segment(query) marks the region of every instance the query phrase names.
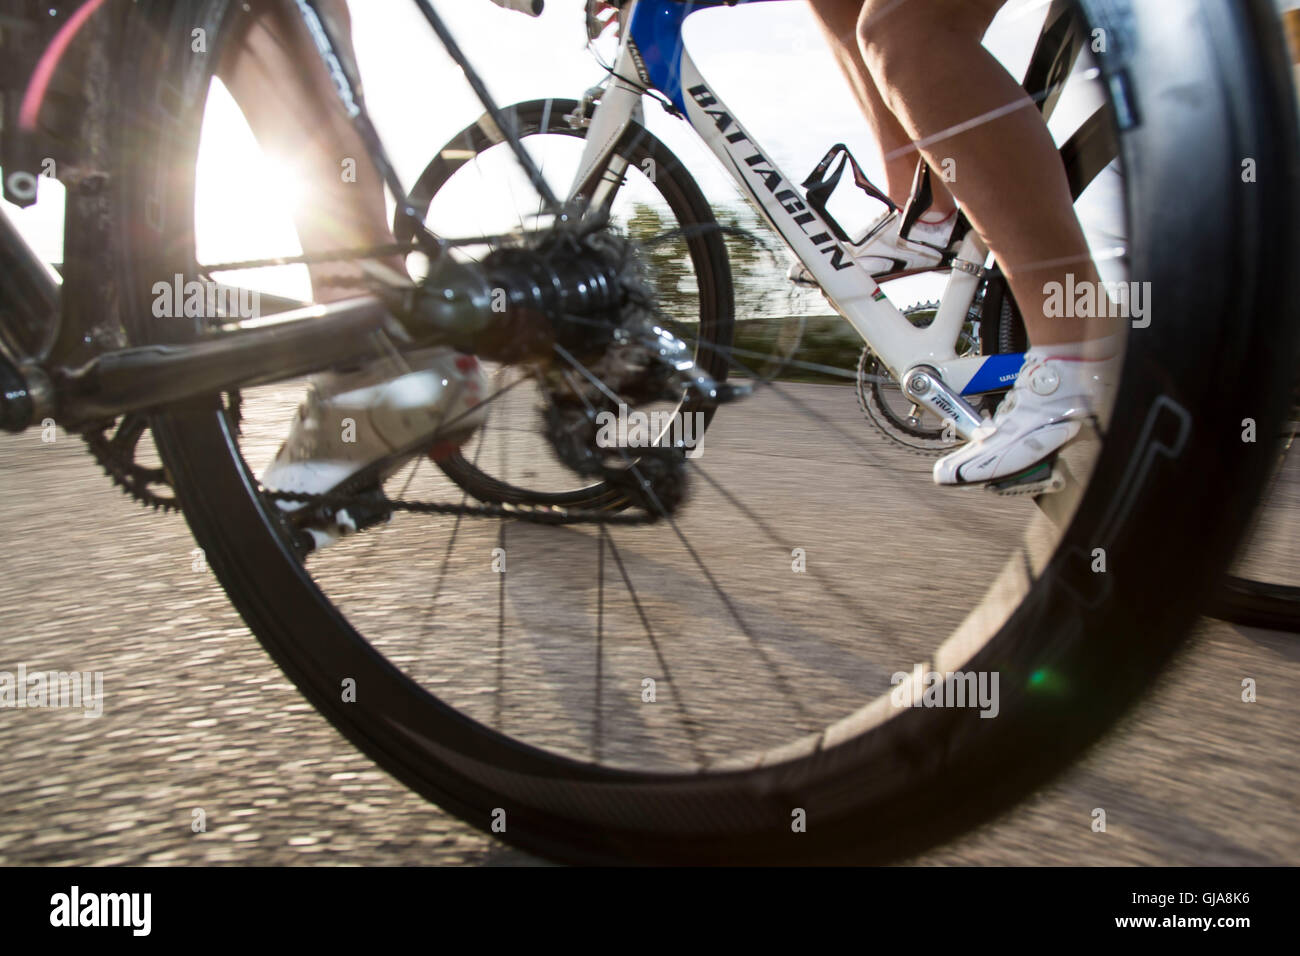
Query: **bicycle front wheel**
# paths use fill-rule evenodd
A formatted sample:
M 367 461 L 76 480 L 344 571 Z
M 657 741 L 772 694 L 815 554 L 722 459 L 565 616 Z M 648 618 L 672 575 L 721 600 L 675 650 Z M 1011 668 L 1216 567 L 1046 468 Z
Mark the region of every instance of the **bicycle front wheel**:
M 1240 442 L 1240 420 L 1254 417 L 1263 435 L 1280 426 L 1296 330 L 1300 207 L 1294 102 L 1271 3 L 1206 0 L 1081 3 L 1082 18 L 1108 38 L 1094 65 L 1070 74 L 1105 100 L 1125 170 L 1123 262 L 1130 280 L 1150 283 L 1151 324 L 1132 331 L 1109 426 L 1086 465 L 1086 485 L 1058 530 L 1039 519 L 1030 503 L 938 491 L 907 459 L 858 442 L 852 389 L 776 383 L 714 421 L 706 456 L 692 465 L 697 497 L 647 529 L 598 524 L 559 529 L 463 515 L 428 524 L 402 518 L 302 562 L 285 536 L 276 504 L 259 494 L 252 463 L 286 420 L 278 394 L 245 394 L 243 436 L 213 399 L 166 408 L 153 418 L 154 436 L 206 558 L 259 640 L 325 718 L 387 770 L 449 811 L 515 845 L 561 860 L 603 863 L 793 863 L 882 860 L 920 849 L 988 818 L 1062 769 L 1135 701 L 1179 643 L 1198 609 L 1187 599 L 1217 582 L 1271 463 L 1264 447 Z M 142 1 L 129 7 L 127 49 L 143 52 L 124 84 L 121 253 L 124 306 L 136 343 L 157 341 L 149 290 L 160 277 L 195 273 L 194 160 L 212 62 L 188 52 L 195 27 L 222 38 L 240 4 Z M 992 694 L 983 708 L 926 705 L 923 689 L 959 672 Z M 412 488 L 448 496 L 444 477 L 412 472 Z M 1242 156 L 1256 162 L 1258 182 L 1243 182 Z M 993 580 L 971 578 L 972 566 L 1001 568 Z M 527 457 L 532 437 L 501 447 Z

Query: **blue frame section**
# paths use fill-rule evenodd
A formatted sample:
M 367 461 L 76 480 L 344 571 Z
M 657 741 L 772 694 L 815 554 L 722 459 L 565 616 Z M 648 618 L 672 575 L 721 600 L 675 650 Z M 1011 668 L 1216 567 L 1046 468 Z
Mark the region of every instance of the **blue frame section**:
M 967 395 L 1010 388 L 1024 363 L 1024 353 L 1004 353 L 989 356 L 980 367 L 970 381 L 962 390 L 961 395 Z
M 681 33 L 684 21 L 692 13 L 702 9 L 753 2 L 774 2 L 774 0 L 640 0 L 633 13 L 627 34 L 634 44 L 653 87 L 663 93 L 684 115 L 686 110 L 681 88 L 680 67 L 683 44 Z

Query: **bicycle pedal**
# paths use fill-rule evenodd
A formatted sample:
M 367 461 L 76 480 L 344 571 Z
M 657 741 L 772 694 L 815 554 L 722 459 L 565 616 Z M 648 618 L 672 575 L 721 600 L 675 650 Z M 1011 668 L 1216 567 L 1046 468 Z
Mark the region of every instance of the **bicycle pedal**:
M 996 494 L 1009 497 L 1024 496 L 1034 496 L 1062 491 L 1066 485 L 1066 479 L 1063 471 L 1057 468 L 1054 461 L 1041 463 L 1014 475 L 985 485 L 986 489 Z
M 314 509 L 305 509 L 290 516 L 295 548 L 302 558 L 314 551 L 319 551 L 343 538 L 359 533 L 391 519 L 392 513 L 380 487 L 356 494 L 355 500 L 342 507 L 326 506 Z

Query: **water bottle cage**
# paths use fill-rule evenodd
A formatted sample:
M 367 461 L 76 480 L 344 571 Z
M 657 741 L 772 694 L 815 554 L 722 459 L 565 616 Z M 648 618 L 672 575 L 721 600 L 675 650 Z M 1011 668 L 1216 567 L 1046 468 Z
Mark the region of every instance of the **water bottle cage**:
M 911 238 L 911 231 L 922 215 L 931 208 L 933 201 L 930 169 L 924 159 L 919 159 L 909 199 L 903 211 L 899 231 L 900 237 L 906 241 L 928 246 L 944 255 L 941 263 L 981 277 L 984 273 L 982 265 L 957 260 L 952 252 L 971 228 L 969 221 L 962 210 L 958 210 L 947 249 Z
M 825 206 L 841 179 L 846 165 L 852 170 L 854 184 L 869 196 L 885 204 L 889 211 L 902 213 L 898 234 L 906 241 L 918 242 L 910 238 L 911 230 L 933 203 L 929 166 L 922 157 L 918 162 L 909 198 L 905 207 L 901 208 L 869 180 L 844 144 L 836 144 L 827 153 L 803 183 L 807 204 L 819 214 L 839 241 L 852 243 L 842 228 Z M 919 242 L 944 254 L 943 264 L 948 266 L 952 261 L 950 249 L 966 234 L 970 227 L 965 215 L 959 212 L 950 244 L 948 249 L 941 249 L 929 243 Z
M 872 184 L 846 146 L 842 143 L 833 145 L 802 184 L 806 193 L 805 200 L 829 226 L 836 238 L 843 242 L 851 242 L 842 228 L 826 207 L 830 197 L 839 183 L 847 164 L 852 170 L 854 184 L 869 196 L 883 203 L 892 212 L 900 208 L 881 190 Z
M 913 227 L 919 219 L 933 204 L 933 196 L 928 165 L 922 157 L 918 162 L 908 202 L 903 211 L 898 234 L 905 240 L 911 241 L 910 234 Z M 936 248 L 930 243 L 920 243 Z

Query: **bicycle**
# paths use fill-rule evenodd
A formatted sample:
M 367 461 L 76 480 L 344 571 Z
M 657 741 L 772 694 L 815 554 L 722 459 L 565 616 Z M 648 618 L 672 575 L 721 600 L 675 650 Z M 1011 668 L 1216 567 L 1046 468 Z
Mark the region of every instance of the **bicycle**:
M 963 554 L 921 543 L 934 620 L 962 615 L 937 651 L 884 628 L 896 654 L 883 669 L 855 658 L 857 629 L 875 618 L 813 558 L 814 594 L 756 576 L 739 598 L 720 587 L 721 569 L 737 567 L 730 540 L 688 538 L 680 526 L 711 503 L 759 530 L 740 558 L 789 563 L 798 541 L 820 541 L 824 568 L 861 560 L 856 546 L 888 523 L 849 492 L 875 454 L 817 476 L 835 511 L 775 528 L 739 495 L 760 470 L 699 464 L 674 445 L 592 462 L 589 435 L 565 444 L 603 399 L 591 362 L 624 340 L 672 358 L 652 395 L 709 416 L 709 456 L 727 451 L 726 415 L 779 400 L 857 451 L 814 396 L 771 384 L 731 342 L 734 321 L 725 233 L 682 163 L 638 122 L 646 94 L 685 118 L 735 175 L 884 367 L 918 404 L 968 438 L 981 419 L 967 395 L 996 394 L 1016 356 L 956 354 L 981 282 L 997 283 L 978 237 L 965 233 L 934 321 L 918 329 L 850 258 L 831 221 L 750 140 L 681 46 L 681 21 L 700 4 L 633 0 L 618 58 L 599 96 L 499 110 L 441 18 L 425 0 L 413 5 L 472 83 L 491 121 L 470 126 L 483 145 L 502 145 L 538 193 L 543 217 L 510 234 L 442 235 L 425 218 L 448 164 L 476 157 L 445 150 L 408 194 L 370 121 L 355 75 L 310 0 L 293 3 L 397 204 L 396 246 L 429 260 L 428 275 L 398 298 L 390 290 L 245 323 L 229 316 L 160 324 L 152 310 L 158 278 L 237 273 L 250 262 L 200 263 L 195 250 L 194 164 L 214 59 L 191 48 L 196 29 L 217 49 L 244 12 L 238 3 L 111 3 L 84 24 L 100 50 L 132 50 L 135 68 L 111 70 L 117 108 L 92 99 L 77 135 L 90 172 L 71 186 L 67 266 L 59 291 L 7 224 L 0 242 L 6 273 L 0 420 L 15 431 L 51 417 L 86 434 L 119 483 L 159 506 L 170 486 L 221 584 L 270 655 L 339 731 L 406 784 L 469 822 L 531 851 L 575 862 L 822 862 L 890 859 L 940 841 L 994 814 L 1066 765 L 1134 702 L 1180 642 L 1197 609 L 1151 596 L 1202 591 L 1216 581 L 1266 476 L 1269 455 L 1236 440 L 1243 416 L 1274 429 L 1282 415 L 1296 329 L 1297 136 L 1288 69 L 1267 3 L 1052 3 L 1026 84 L 1047 111 L 1073 77 L 1098 86 L 1107 104 L 1086 122 L 1066 159 L 1082 186 L 1118 157 L 1128 230 L 1122 264 L 1155 288 L 1165 320 L 1132 332 L 1109 426 L 1078 463 L 1074 495 L 1043 495 L 1060 528 L 1036 526 L 1013 547 L 988 594 L 967 604 L 952 582 Z M 410 633 L 374 595 L 430 584 L 408 560 L 373 582 L 343 544 L 305 562 L 277 491 L 259 487 L 248 460 L 266 441 L 248 422 L 283 419 L 281 393 L 257 389 L 350 360 L 446 343 L 512 368 L 546 360 L 571 391 L 543 431 L 563 469 L 561 491 L 511 481 L 503 450 L 497 477 L 472 453 L 441 462 L 464 492 L 461 502 L 321 496 L 299 504 L 454 516 L 433 595 L 438 603 L 457 539 L 526 556 L 462 583 L 447 600 L 460 615 L 496 605 L 495 647 L 457 659 L 458 621 Z M 612 215 L 621 188 L 649 157 L 678 226 L 668 232 L 692 267 L 696 323 L 655 321 L 638 270 L 651 271 Z M 887 682 L 909 653 L 921 673 L 1003 675 L 997 720 L 952 707 L 907 706 L 922 677 Z M 583 142 L 572 189 L 559 196 L 522 143 L 536 129 Z M 581 562 L 595 574 L 577 581 L 597 609 L 556 607 L 557 588 Z M 426 537 L 397 522 L 356 539 L 425 550 Z M 574 633 L 597 679 L 582 688 L 561 641 Z M 526 740 L 511 733 L 542 700 L 556 716 Z M 524 649 L 505 644 L 509 621 L 536 610 Z M 608 719 L 605 681 L 637 701 Z M 134 458 L 146 430 L 162 457 L 155 468 Z M 1081 73 L 1075 66 L 1097 28 L 1108 38 Z M 524 688 L 526 706 L 502 703 L 506 676 Z M 31 153 L 6 159 L 6 186 L 33 161 Z M 118 299 L 121 325 L 101 314 L 106 285 Z M 646 639 L 640 650 L 614 640 L 631 622 Z M 681 690 L 712 691 L 719 702 L 702 711 Z M 489 398 L 500 418 L 514 389 L 508 381 Z M 1243 156 L 1267 173 L 1255 184 L 1239 175 Z M 424 680 L 418 650 L 445 655 Z M 254 262 L 261 268 L 309 261 L 307 254 Z M 962 537 L 982 563 L 998 550 Z M 638 571 L 654 574 L 655 592 L 632 585 Z M 682 475 L 705 482 L 686 504 Z M 462 519 L 499 519 L 488 531 Z

